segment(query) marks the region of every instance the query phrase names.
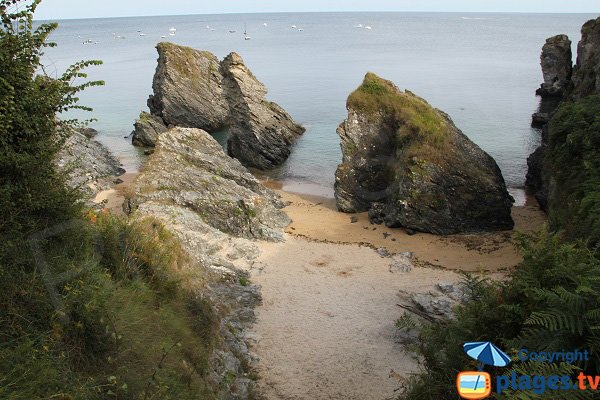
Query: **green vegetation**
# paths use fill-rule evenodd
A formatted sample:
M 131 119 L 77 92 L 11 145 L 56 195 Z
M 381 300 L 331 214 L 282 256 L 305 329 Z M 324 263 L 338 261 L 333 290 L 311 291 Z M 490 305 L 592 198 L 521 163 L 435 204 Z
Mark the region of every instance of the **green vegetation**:
M 529 236 L 518 235 L 518 243 L 525 259 L 511 274 L 506 282 L 469 280 L 469 290 L 472 300 L 456 309 L 456 319 L 440 324 L 426 324 L 422 329 L 419 342 L 414 349 L 423 364 L 424 372 L 410 379 L 401 398 L 407 400 L 431 400 L 456 398 L 455 380 L 458 372 L 476 369 L 476 363 L 463 353 L 462 343 L 474 341 L 490 341 L 504 348 L 515 360 L 518 349 L 527 348 L 537 351 L 590 350 L 590 361 L 573 364 L 515 363 L 508 369 L 489 369 L 489 373 L 509 375 L 514 371 L 526 375 L 567 375 L 574 378 L 582 371 L 588 375 L 600 375 L 600 261 L 597 251 L 600 215 L 599 190 L 600 186 L 600 97 L 596 96 L 574 103 L 564 104 L 554 117 L 550 125 L 550 139 L 546 162 L 547 173 L 555 180 L 556 190 L 551 193 L 549 217 L 551 222 L 550 231 Z M 598 398 L 590 391 L 547 391 L 543 396 L 527 391 L 514 392 L 506 391 L 502 396 L 494 395 L 494 398 L 519 399 L 583 399 Z M 399 323 L 399 328 L 411 327 L 405 316 Z
M 72 83 L 87 78 L 82 69 L 100 62 L 82 62 L 70 67 L 58 80 L 35 74 L 43 70 L 40 60 L 44 48 L 53 45 L 46 40 L 57 25 L 45 24 L 33 29 L 32 15 L 40 1 L 0 0 L 2 27 L 0 31 L 0 216 L 0 398 L 12 400 L 59 399 L 219 399 L 218 389 L 208 384 L 209 355 L 218 338 L 219 320 L 210 304 L 196 296 L 197 288 L 183 282 L 202 282 L 203 277 L 186 269 L 188 261 L 178 242 L 156 221 L 149 219 L 130 222 L 100 213 L 85 212 L 77 192 L 66 187 L 63 174 L 56 168 L 54 160 L 77 121 L 57 120 L 57 114 L 79 106 L 77 92 L 102 82 Z M 183 279 L 187 274 L 194 274 L 193 279 Z M 23 11 L 13 13 L 19 4 Z
M 545 162 L 547 168 L 555 182 L 552 184 L 554 192 L 549 199 L 551 229 L 562 230 L 566 239 L 581 239 L 587 241 L 591 248 L 600 244 L 600 96 L 595 95 L 574 103 L 567 103 L 560 107 L 549 125 L 549 144 Z
M 368 73 L 361 86 L 350 95 L 347 102 L 348 107 L 366 112 L 370 114 L 376 114 L 382 112 L 390 116 L 393 120 L 405 122 L 402 126 L 398 126 L 398 142 L 415 141 L 435 147 L 441 148 L 448 136 L 450 126 L 444 117 L 424 100 L 408 91 L 402 92 L 391 82 L 383 79 L 372 73 Z

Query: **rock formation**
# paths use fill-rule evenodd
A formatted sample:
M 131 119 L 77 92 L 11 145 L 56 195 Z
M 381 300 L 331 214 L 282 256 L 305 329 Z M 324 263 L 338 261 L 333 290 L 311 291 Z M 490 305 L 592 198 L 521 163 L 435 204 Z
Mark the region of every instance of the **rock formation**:
M 161 118 L 143 111 L 135 122 L 132 143 L 136 146 L 141 146 L 152 147 L 154 146 L 159 135 L 167 131 L 168 129 Z
M 202 271 L 203 283 L 198 295 L 207 299 L 219 310 L 221 340 L 210 359 L 210 378 L 228 399 L 251 399 L 252 381 L 248 375 L 258 358 L 248 349 L 256 340 L 246 330 L 255 320 L 254 307 L 261 302 L 260 287 L 248 283 L 248 271 L 260 253 L 254 239 L 274 241 L 283 240 L 283 228 L 291 222 L 282 210 L 283 204 L 275 193 L 261 185 L 238 161 L 227 156 L 220 145 L 206 132 L 201 129 L 176 127 L 157 136 L 155 151 L 149 158 L 144 168 L 131 187 L 132 197 L 127 201 L 132 219 L 149 217 L 158 221 L 179 239 L 190 260 L 190 267 Z
M 68 175 L 67 184 L 74 188 L 80 189 L 87 200 L 91 200 L 98 192 L 108 189 L 113 186 L 115 177 L 122 175 L 125 171 L 121 166 L 119 162 L 104 145 L 88 137 L 97 131 L 90 128 L 83 128 L 73 133 L 66 142 L 64 147 L 58 155 L 57 162 L 58 167 L 63 169 Z
M 581 32 L 582 38 L 578 45 L 577 61 L 574 70 L 572 80 L 572 90 L 569 95 L 576 100 L 594 94 L 600 94 L 600 17 L 586 22 L 583 26 Z
M 547 39 L 542 51 L 541 58 L 541 64 L 544 80 L 541 86 L 535 93 L 543 97 L 562 97 L 569 85 L 572 73 L 572 57 L 571 42 L 567 35 L 558 35 Z
M 137 194 L 130 200 L 134 209 L 141 205 L 147 207 L 151 204 L 166 205 L 190 211 L 198 215 L 205 224 L 229 235 L 253 239 L 281 240 L 282 236 L 281 230 L 289 223 L 288 217 L 281 209 L 283 205 L 275 193 L 261 185 L 238 161 L 227 156 L 219 144 L 205 131 L 191 128 L 174 128 L 159 136 L 154 154 L 150 157 L 143 171 L 136 180 L 132 190 Z
M 212 53 L 193 49 L 168 43 L 159 43 L 157 47 L 159 55 L 158 64 L 153 83 L 154 94 L 149 97 L 148 104 L 152 117 L 142 114 L 136 123 L 133 139 L 134 144 L 150 146 L 154 144 L 156 135 L 162 133 L 163 128 L 176 126 L 197 128 L 213 133 L 224 130 L 229 130 L 228 153 L 239 160 L 246 166 L 265 170 L 273 168 L 283 163 L 290 154 L 290 148 L 296 138 L 304 132 L 280 106 L 265 99 L 267 90 L 246 67 L 238 54 L 232 53 L 221 62 Z
M 551 190 L 548 186 L 553 180 L 545 176 L 544 160 L 548 138 L 548 124 L 551 120 L 554 113 L 563 100 L 578 100 L 588 96 L 600 93 L 600 17 L 584 24 L 581 31 L 582 37 L 578 45 L 577 62 L 570 75 L 570 79 L 566 83 L 562 83 L 572 62 L 566 58 L 570 55 L 570 42 L 565 35 L 559 35 L 548 39 L 542 51 L 542 66 L 545 82 L 536 93 L 542 96 L 539 112 L 532 115 L 532 126 L 540 128 L 542 133 L 541 144 L 527 159 L 528 168 L 526 184 L 538 201 L 542 209 L 546 210 L 548 202 L 548 194 Z M 558 85 L 546 86 L 553 81 Z
M 193 127 L 212 132 L 223 129 L 229 124 L 229 106 L 223 88 L 223 78 L 219 61 L 216 56 L 211 53 L 169 43 L 163 42 L 157 45 L 157 50 L 159 55 L 158 62 L 153 81 L 153 93 L 148 100 L 148 104 L 151 114 L 161 118 L 166 126 L 172 126 Z
M 408 91 L 402 92 L 392 83 L 369 72 L 362 85 L 347 98 L 348 117 L 337 130 L 341 140 L 343 159 L 336 172 L 335 192 L 338 209 L 345 212 L 369 211 L 371 222 L 384 223 L 389 227 L 403 227 L 414 230 L 439 234 L 491 230 L 511 229 L 514 225 L 511 216 L 512 197 L 508 194 L 499 168 L 493 159 L 465 136 L 444 113 L 431 107 L 427 102 Z
M 231 136 L 228 142 L 228 153 L 241 161 L 244 165 L 264 170 L 271 169 L 283 163 L 289 156 L 291 146 L 297 137 L 304 132 L 304 128 L 296 124 L 288 114 L 279 106 L 275 103 L 265 100 L 267 91 L 264 85 L 256 79 L 244 64 L 240 56 L 235 53 L 230 53 L 222 63 L 222 70 L 225 78 L 224 83 L 224 88 L 230 107 L 231 123 L 230 127 Z

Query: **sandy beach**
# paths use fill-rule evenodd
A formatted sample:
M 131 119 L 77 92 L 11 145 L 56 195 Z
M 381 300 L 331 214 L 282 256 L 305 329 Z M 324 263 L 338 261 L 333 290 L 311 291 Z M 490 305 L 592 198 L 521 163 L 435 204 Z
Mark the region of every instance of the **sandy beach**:
M 418 364 L 399 342 L 394 323 L 405 311 L 397 306 L 399 292 L 420 293 L 433 292 L 437 283 L 458 283 L 461 279 L 461 270 L 500 279 L 522 260 L 512 241 L 513 232 L 442 236 L 419 233 L 410 236 L 402 229 L 392 229 L 370 223 L 366 214 L 346 214 L 336 211 L 334 199 L 282 191 L 275 182 L 263 182 L 278 192 L 287 205 L 285 210 L 293 221 L 286 230 L 284 243 L 257 242 L 262 254 L 249 269 L 252 283 L 261 285 L 263 304 L 257 308 L 257 321 L 252 330 L 255 343 L 253 350 L 260 359 L 257 369 L 260 392 L 269 400 L 367 399 L 380 400 L 394 398 L 403 378 L 418 370 Z M 522 206 L 512 208 L 516 231 L 528 232 L 541 228 L 545 222 L 545 215 L 531 198 Z M 128 173 L 121 177 L 124 182 L 96 196 L 96 203 L 104 201 L 112 213 L 122 213 L 122 201 L 136 173 Z M 415 267 L 407 273 L 390 273 L 389 258 L 383 257 L 375 250 L 385 248 L 389 253 L 412 252 Z
M 255 350 L 259 357 L 259 387 L 267 399 L 367 399 L 380 400 L 393 398 L 400 385 L 399 377 L 405 377 L 418 369 L 417 363 L 397 341 L 394 321 L 404 313 L 397 305 L 399 291 L 422 293 L 433 291 L 437 283 L 455 283 L 461 280 L 460 271 L 487 273 L 491 277 L 499 277 L 519 263 L 520 257 L 511 240 L 512 232 L 440 237 L 426 234 L 407 235 L 404 231 L 369 224 L 366 214 L 357 214 L 358 219 L 353 223 L 350 215 L 336 212 L 334 200 L 278 191 L 288 206 L 284 209 L 294 221 L 287 229 L 285 243 L 260 243 L 262 255 L 251 271 L 252 282 L 262 286 L 263 305 L 257 309 L 258 319 L 254 329 L 258 341 Z M 517 231 L 530 231 L 540 228 L 546 219 L 535 203 L 512 209 Z M 389 260 L 380 256 L 375 249 L 383 247 L 391 253 L 410 251 L 415 254 L 415 268 L 408 273 L 392 274 L 389 269 Z

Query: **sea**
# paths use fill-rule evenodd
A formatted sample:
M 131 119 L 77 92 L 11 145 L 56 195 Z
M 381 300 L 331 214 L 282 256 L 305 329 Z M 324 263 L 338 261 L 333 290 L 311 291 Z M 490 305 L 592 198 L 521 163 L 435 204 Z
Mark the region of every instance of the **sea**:
M 297 142 L 288 161 L 278 169 L 268 173 L 268 178 L 279 182 L 283 189 L 307 194 L 332 197 L 335 169 L 341 158 L 337 127 L 347 115 L 345 105 L 347 97 L 361 82 L 368 70 L 392 81 L 402 89 L 408 89 L 450 115 L 458 127 L 473 141 L 495 158 L 517 203 L 523 201 L 527 157 L 540 143 L 540 132 L 530 127 L 531 117 L 540 104 L 534 92 L 542 81 L 539 55 L 546 38 L 563 33 L 572 38 L 574 55 L 582 24 L 597 15 L 569 14 L 374 13 L 275 13 L 255 14 L 196 15 L 72 20 L 61 20 L 51 39 L 59 46 L 47 49 L 43 58 L 46 73 L 57 77 L 72 63 L 83 60 L 102 60 L 104 65 L 88 68 L 89 80 L 103 80 L 106 85 L 87 89 L 80 97 L 80 103 L 93 108 L 91 113 L 74 112 L 69 115 L 84 119 L 95 118 L 90 126 L 99 131 L 98 139 L 120 158 L 126 170 L 133 173 L 145 162 L 143 152 L 131 145 L 130 135 L 134 121 L 141 111 L 147 110 L 146 101 L 152 90 L 152 82 L 157 60 L 156 44 L 163 40 L 212 52 L 221 58 L 234 51 L 240 54 L 249 68 L 269 89 L 268 98 L 283 107 L 308 130 Z M 244 40 L 244 30 L 251 39 Z

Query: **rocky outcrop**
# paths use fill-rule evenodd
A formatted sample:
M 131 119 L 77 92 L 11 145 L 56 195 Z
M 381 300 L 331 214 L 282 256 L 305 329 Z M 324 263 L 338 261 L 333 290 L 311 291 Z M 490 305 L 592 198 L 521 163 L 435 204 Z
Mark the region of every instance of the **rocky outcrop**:
M 223 78 L 219 61 L 215 55 L 206 51 L 198 51 L 188 47 L 162 42 L 157 45 L 157 50 L 159 55 L 158 62 L 153 81 L 153 93 L 148 100 L 148 104 L 151 114 L 161 118 L 166 125 L 197 128 L 212 132 L 224 129 L 229 123 L 229 106 L 223 90 Z
M 193 49 L 168 43 L 159 43 L 157 47 L 159 55 L 158 64 L 153 83 L 153 93 L 148 102 L 155 126 L 175 126 L 199 128 L 211 133 L 229 129 L 228 153 L 239 160 L 246 166 L 266 170 L 271 169 L 283 163 L 289 155 L 291 146 L 297 137 L 304 133 L 304 128 L 296 124 L 286 112 L 276 104 L 266 100 L 267 89 L 247 68 L 238 54 L 232 53 L 221 62 L 212 53 Z M 134 144 L 153 146 L 155 139 L 154 132 L 162 133 L 156 129 L 148 127 L 140 118 L 136 123 L 136 130 L 133 136 Z
M 542 51 L 542 66 L 545 82 L 537 92 L 542 98 L 538 112 L 534 113 L 532 117 L 532 126 L 540 128 L 542 133 L 541 144 L 529 157 L 527 161 L 528 167 L 526 185 L 536 198 L 543 210 L 547 210 L 548 202 L 548 196 L 552 189 L 548 187 L 553 181 L 547 174 L 544 162 L 548 138 L 548 124 L 562 101 L 576 101 L 588 96 L 600 93 L 600 18 L 588 21 L 584 24 L 581 31 L 582 37 L 578 45 L 577 62 L 569 75 L 568 71 L 572 62 L 571 58 L 570 42 L 565 35 L 559 35 L 548 39 Z M 570 75 L 570 77 L 565 83 L 564 79 Z
M 206 131 L 190 128 L 174 128 L 160 135 L 154 152 L 133 185 L 135 196 L 129 201 L 134 209 L 141 205 L 147 207 L 151 204 L 170 205 L 194 212 L 209 226 L 232 236 L 253 239 L 282 240 L 281 230 L 289 223 L 288 217 L 281 209 L 283 205 L 275 193 L 261 185 L 238 161 L 227 156 L 217 142 Z
M 161 118 L 143 111 L 134 124 L 135 129 L 133 133 L 133 137 L 132 141 L 133 145 L 137 146 L 154 147 L 157 139 L 160 134 L 166 132 L 168 129 Z
M 541 58 L 541 64 L 544 81 L 541 86 L 535 93 L 543 97 L 562 97 L 569 86 L 573 67 L 571 44 L 572 44 L 567 35 L 558 35 L 547 39 L 542 51 Z
M 343 159 L 336 172 L 335 192 L 338 209 L 345 212 L 357 212 L 368 211 L 372 223 L 384 223 L 389 227 L 404 227 L 412 230 L 442 234 L 477 231 L 510 229 L 514 226 L 511 217 L 512 198 L 508 193 L 499 168 L 493 159 L 465 136 L 444 113 L 431 107 L 426 101 L 407 91 L 403 93 L 392 83 L 369 73 L 362 84 L 347 100 L 348 117 L 337 130 L 341 140 Z
M 283 163 L 289 157 L 291 146 L 297 137 L 304 133 L 304 128 L 296 124 L 288 114 L 279 106 L 275 103 L 265 100 L 267 90 L 263 84 L 257 80 L 244 64 L 240 56 L 235 53 L 230 53 L 222 63 L 222 69 L 225 79 L 225 92 L 229 103 L 232 118 L 230 128 L 231 134 L 228 144 L 228 153 L 241 161 L 244 165 L 265 170 L 271 169 Z
M 90 128 L 84 128 L 74 132 L 66 142 L 56 161 L 58 166 L 66 172 L 68 177 L 67 184 L 70 186 L 81 190 L 86 200 L 91 201 L 98 192 L 111 188 L 114 184 L 115 177 L 122 175 L 125 171 L 119 162 L 104 145 L 87 137 L 90 135 L 95 135 L 96 131 Z
M 291 222 L 282 210 L 283 204 L 275 193 L 261 185 L 238 161 L 227 156 L 220 145 L 204 130 L 176 127 L 157 136 L 156 149 L 131 187 L 132 197 L 127 201 L 132 218 L 154 218 L 179 239 L 183 249 L 189 257 L 190 268 L 201 271 L 198 293 L 202 298 L 208 299 L 215 309 L 220 320 L 219 343 L 210 360 L 209 379 L 226 399 L 251 399 L 253 382 L 248 375 L 258 359 L 250 350 L 256 339 L 247 331 L 255 320 L 254 308 L 261 302 L 260 287 L 250 284 L 247 272 L 261 253 L 255 240 L 283 241 L 283 228 Z
M 581 32 L 582 38 L 578 45 L 577 61 L 573 72 L 571 97 L 576 100 L 585 97 L 596 94 L 600 94 L 600 17 L 586 22 L 583 26 Z

